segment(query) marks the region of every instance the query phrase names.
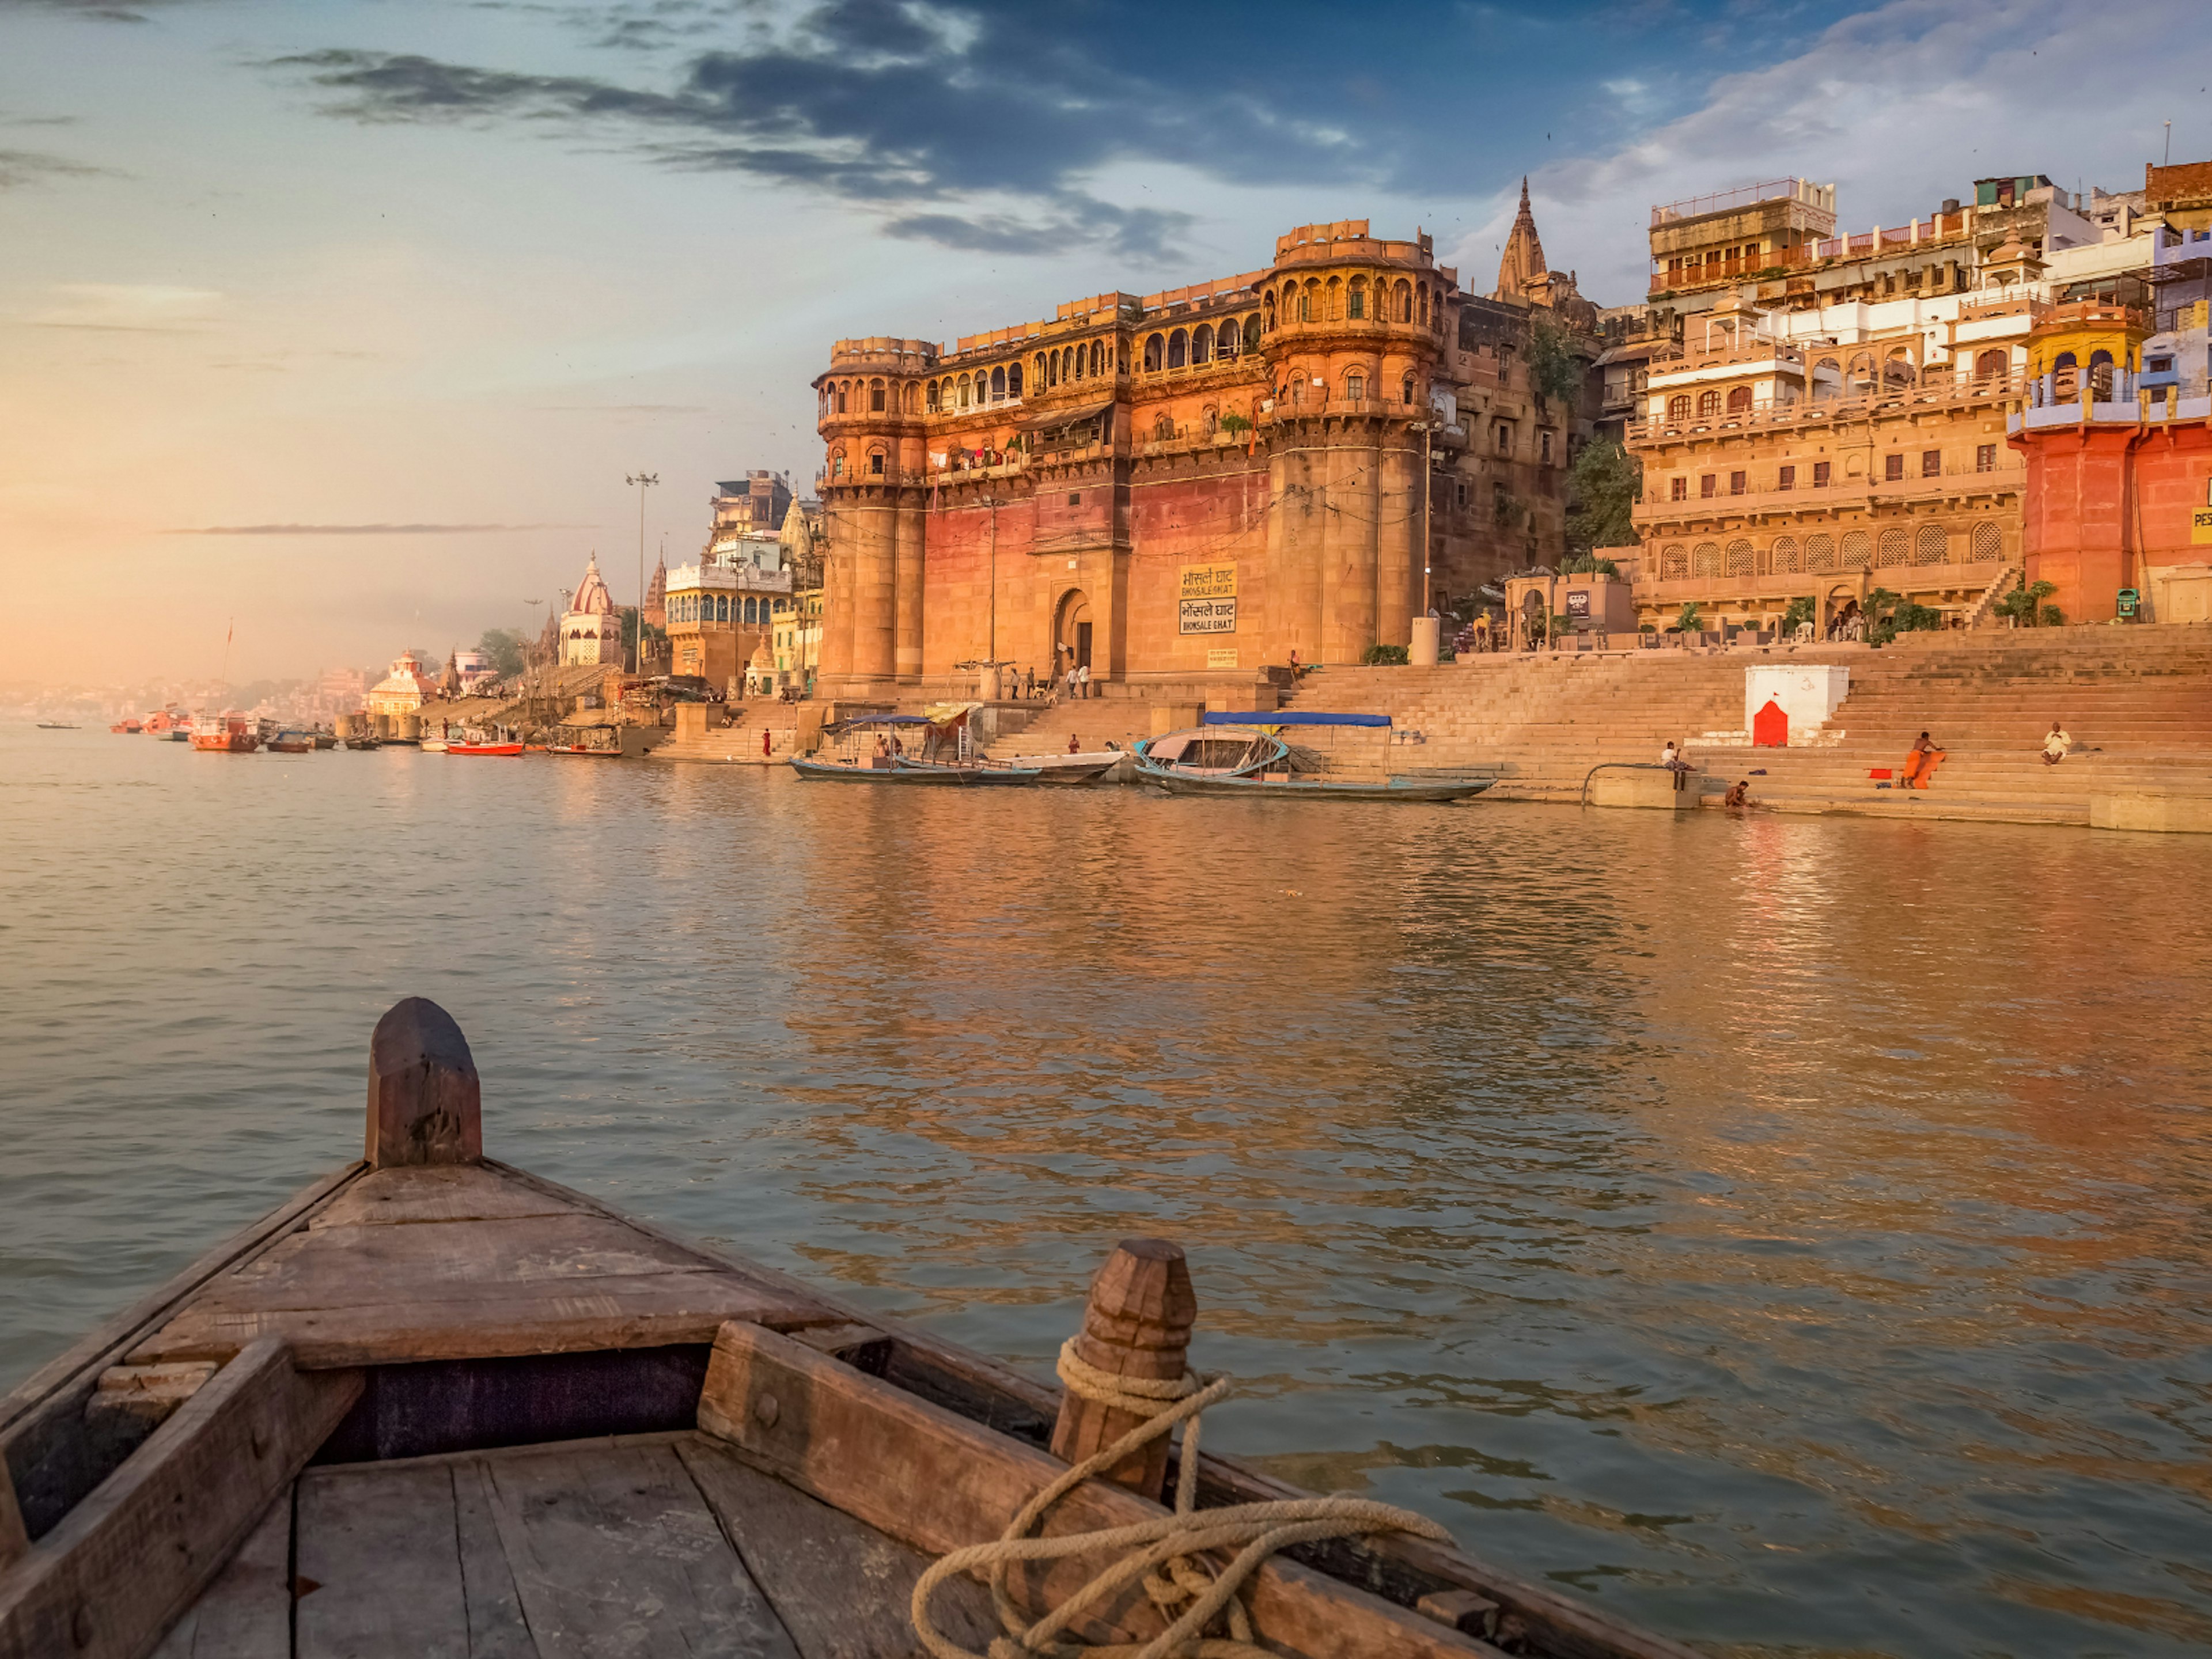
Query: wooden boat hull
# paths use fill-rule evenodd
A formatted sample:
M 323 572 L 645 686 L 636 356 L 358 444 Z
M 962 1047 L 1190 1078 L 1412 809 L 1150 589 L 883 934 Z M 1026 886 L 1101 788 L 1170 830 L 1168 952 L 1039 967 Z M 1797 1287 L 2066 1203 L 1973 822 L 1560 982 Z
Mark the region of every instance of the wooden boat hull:
M 483 757 L 520 757 L 524 751 L 524 745 L 520 743 L 474 744 L 448 743 L 443 746 L 445 753 L 453 756 Z
M 1473 780 L 1445 782 L 1396 779 L 1368 782 L 1308 779 L 1272 780 L 1247 775 L 1194 775 L 1139 762 L 1137 780 L 1174 794 L 1329 800 L 1446 803 L 1470 798 L 1492 787 L 1492 780 Z
M 301 740 L 272 739 L 265 745 L 270 752 L 286 754 L 305 754 L 313 752 L 317 745 L 310 739 Z
M 1041 781 L 1041 773 L 1036 769 L 1004 765 L 966 764 L 958 765 L 917 761 L 901 757 L 897 763 L 900 769 L 937 772 L 957 772 L 967 775 L 966 781 L 978 787 L 1017 787 L 1035 785 Z
M 252 753 L 260 746 L 260 741 L 257 735 L 248 732 L 206 734 L 193 733 L 191 743 L 196 750 L 206 752 Z
M 793 756 L 788 762 L 799 776 L 805 780 L 915 786 L 969 786 L 976 781 L 969 773 L 957 768 L 911 767 L 872 768 L 815 762 Z
M 996 1537 L 1018 1507 L 1068 1466 L 1042 1446 L 1079 1430 L 1083 1402 L 928 1333 L 899 1327 L 757 1264 L 699 1247 L 483 1155 L 477 1078 L 465 1039 L 441 1009 L 411 998 L 386 1014 L 371 1046 L 366 1156 L 309 1187 L 0 1399 L 0 1654 L 393 1659 L 451 1651 L 545 1659 L 619 1653 L 913 1654 L 908 1602 L 931 1557 Z M 1241 1591 L 1258 1638 L 1278 1650 L 1352 1659 L 1498 1659 L 1489 1636 L 1534 1659 L 1695 1659 L 1690 1651 L 1423 1537 L 1399 1534 L 1332 1540 L 1304 1563 L 1274 1558 Z M 1101 1478 L 1074 1486 L 1055 1511 L 1052 1531 L 1119 1527 L 1165 1514 L 1152 1499 Z M 1200 1511 L 1307 1495 L 1229 1458 L 1200 1455 Z M 998 1633 L 981 1584 L 957 1577 L 939 1587 L 939 1627 L 973 1652 Z M 1092 1608 L 1103 1639 L 1147 1641 L 1163 1620 L 1136 1586 Z M 1067 1571 L 1036 1567 L 1008 1579 L 1026 1618 L 1066 1594 Z
M 569 745 L 548 745 L 545 753 L 599 758 L 620 758 L 622 751 L 617 749 L 599 748 Z

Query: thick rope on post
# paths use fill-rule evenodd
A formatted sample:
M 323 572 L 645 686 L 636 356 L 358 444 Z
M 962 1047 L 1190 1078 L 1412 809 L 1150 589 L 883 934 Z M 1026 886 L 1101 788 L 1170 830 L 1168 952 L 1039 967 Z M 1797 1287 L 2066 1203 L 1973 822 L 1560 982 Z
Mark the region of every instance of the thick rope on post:
M 1057 1372 L 1070 1392 L 1147 1420 L 1054 1479 L 1023 1507 L 997 1540 L 953 1550 L 929 1568 L 915 1584 L 910 1610 L 916 1633 L 936 1659 L 1277 1659 L 1256 1643 L 1238 1592 L 1268 1557 L 1287 1546 L 1327 1539 L 1406 1531 L 1448 1544 L 1450 1536 L 1434 1522 L 1391 1505 L 1341 1495 L 1196 1509 L 1200 1413 L 1233 1389 L 1228 1376 L 1148 1380 L 1105 1372 L 1081 1359 L 1071 1338 L 1060 1352 Z M 1052 1505 L 1079 1485 L 1172 1430 L 1186 1423 L 1172 1512 L 1124 1526 L 1046 1539 L 1028 1535 Z M 944 1637 L 929 1617 L 929 1599 L 946 1578 L 984 1566 L 1005 1634 L 980 1656 Z M 1084 1553 L 1121 1555 L 1045 1615 L 1031 1621 L 1006 1592 L 1006 1571 L 1016 1562 L 1053 1561 Z M 1088 1611 L 1136 1580 L 1170 1623 L 1159 1635 L 1142 1643 L 1091 1644 L 1061 1634 Z M 1229 1626 L 1225 1638 L 1204 1633 L 1218 1617 Z M 1220 1550 L 1237 1552 L 1224 1566 L 1205 1558 Z

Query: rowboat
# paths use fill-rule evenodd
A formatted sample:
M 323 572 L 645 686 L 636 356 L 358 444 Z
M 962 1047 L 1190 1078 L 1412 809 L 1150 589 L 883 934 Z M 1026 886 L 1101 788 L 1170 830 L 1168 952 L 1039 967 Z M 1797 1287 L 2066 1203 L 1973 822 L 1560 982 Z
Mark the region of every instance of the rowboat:
M 287 728 L 269 739 L 266 747 L 272 752 L 289 754 L 312 753 L 316 746 L 313 732 Z
M 444 751 L 451 756 L 519 757 L 524 752 L 524 744 L 519 739 L 508 741 L 471 735 L 458 738 L 447 738 L 443 744 Z M 425 740 L 424 747 L 428 747 L 428 740 Z
M 831 781 L 880 784 L 968 786 L 976 781 L 972 769 L 902 765 L 896 758 L 890 757 L 817 760 L 795 756 L 789 757 L 789 763 L 800 778 L 811 781 Z
M 1036 770 L 1038 784 L 1050 786 L 1075 787 L 1096 782 L 1130 757 L 1125 750 L 1109 750 L 1067 753 L 1018 754 L 1001 757 L 1004 764 Z
M 1174 793 L 1346 801 L 1448 802 L 1470 798 L 1491 787 L 1495 780 L 1392 777 L 1363 780 L 1334 779 L 1305 769 L 1298 755 L 1280 738 L 1268 732 L 1242 727 L 1211 725 L 1140 739 L 1135 745 L 1137 781 Z
M 1107 1256 L 1060 1361 L 1060 1389 L 740 1257 L 693 1243 L 483 1154 L 480 1081 L 465 1036 L 442 1009 L 411 998 L 386 1013 L 370 1042 L 364 1155 L 317 1181 L 37 1372 L 0 1405 L 0 1656 L 397 1659 L 428 1655 L 750 1655 L 779 1659 L 1078 1652 L 1050 1635 L 1181 1658 L 1693 1659 L 1688 1650 L 1461 1553 L 1434 1522 L 1355 1497 L 1320 1499 L 1197 1444 L 1196 1425 L 1231 1385 L 1188 1370 L 1198 1297 L 1181 1249 L 1165 1240 L 1125 1240 Z M 1172 1492 L 1166 1483 L 1176 1421 L 1184 1431 Z
M 1043 775 L 1038 769 L 1006 762 L 988 762 L 975 758 L 954 763 L 920 760 L 908 757 L 899 757 L 895 763 L 901 769 L 960 772 L 968 775 L 968 781 L 975 785 L 998 787 L 1036 785 Z

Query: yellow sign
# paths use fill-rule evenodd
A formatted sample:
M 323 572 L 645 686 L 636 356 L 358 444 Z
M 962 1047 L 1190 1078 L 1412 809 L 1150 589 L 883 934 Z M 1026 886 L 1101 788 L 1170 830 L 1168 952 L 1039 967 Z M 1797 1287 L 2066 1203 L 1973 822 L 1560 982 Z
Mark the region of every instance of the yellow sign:
M 2197 544 L 2212 544 L 2212 507 L 2194 509 L 2191 515 L 2191 543 Z
M 1235 649 L 1210 648 L 1207 653 L 1206 665 L 1208 669 L 1236 669 L 1238 665 L 1238 652 Z
M 1232 598 L 1237 593 L 1237 565 L 1234 562 L 1210 564 L 1191 564 L 1180 567 L 1179 599 L 1183 600 Z

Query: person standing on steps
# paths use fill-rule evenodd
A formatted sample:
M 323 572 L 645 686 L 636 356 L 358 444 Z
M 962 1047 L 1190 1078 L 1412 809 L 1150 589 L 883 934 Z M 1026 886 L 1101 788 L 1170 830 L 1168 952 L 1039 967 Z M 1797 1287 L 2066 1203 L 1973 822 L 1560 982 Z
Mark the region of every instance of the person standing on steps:
M 762 732 L 762 753 L 764 760 L 771 757 L 771 738 L 769 731 L 764 725 Z
M 1919 735 L 1908 754 L 1898 781 L 1899 789 L 1927 790 L 1930 779 L 1948 752 L 1933 744 L 1929 732 L 1923 731 Z

